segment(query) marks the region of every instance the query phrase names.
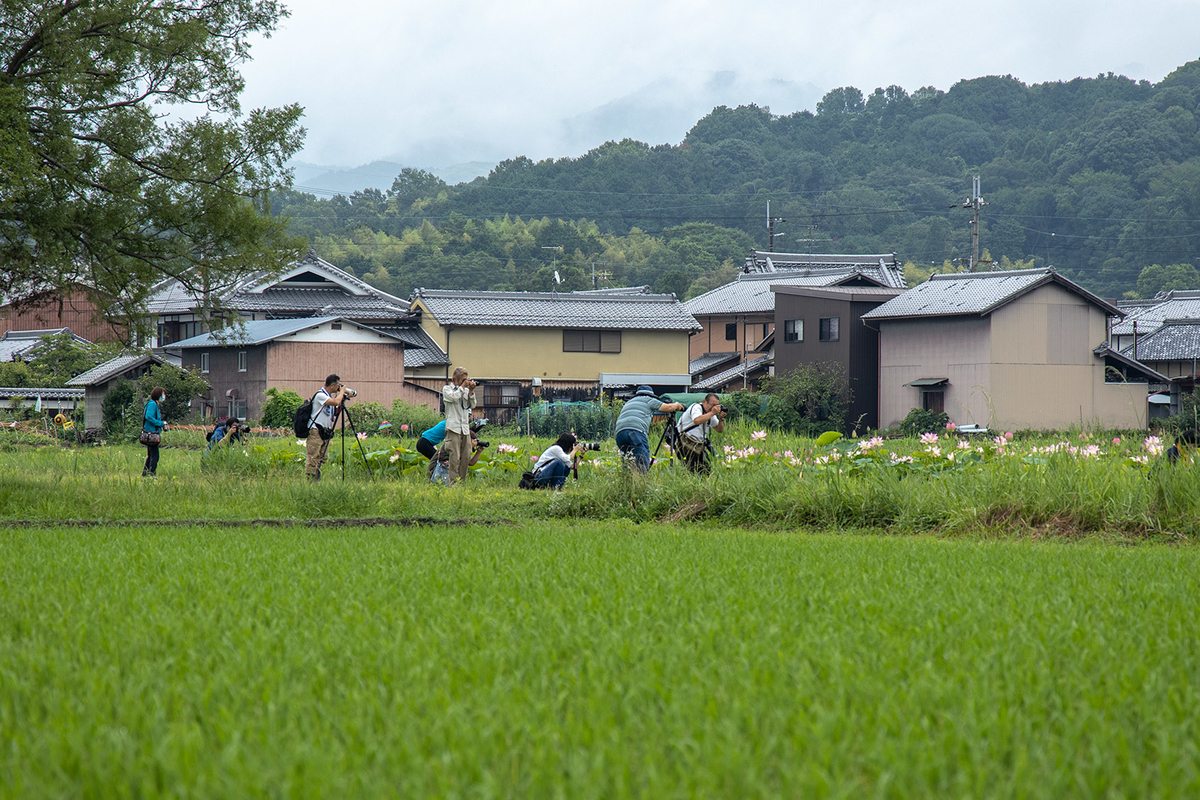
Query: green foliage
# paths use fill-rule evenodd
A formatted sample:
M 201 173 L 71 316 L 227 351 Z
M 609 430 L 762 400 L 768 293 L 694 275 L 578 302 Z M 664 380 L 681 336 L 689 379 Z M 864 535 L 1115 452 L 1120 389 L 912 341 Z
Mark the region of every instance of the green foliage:
M 248 58 L 250 42 L 271 32 L 286 11 L 276 0 L 228 0 L 199 4 L 111 0 L 102 3 L 13 0 L 4 4 L 4 25 L 0 27 L 0 132 L 0 243 L 6 267 L 0 272 L 0 290 L 4 295 L 66 292 L 82 286 L 104 311 L 119 315 L 139 305 L 166 272 L 202 293 L 255 270 L 275 270 L 295 257 L 299 247 L 282 220 L 263 213 L 263 197 L 290 182 L 285 162 L 303 143 L 300 106 L 242 112 L 238 98 L 244 84 L 237 67 Z M 168 112 L 178 104 L 202 106 L 210 113 L 182 118 Z
M 844 367 L 835 361 L 809 365 L 801 365 L 794 370 L 763 378 L 762 391 L 778 402 L 768 403 L 760 418 L 771 427 L 802 435 L 815 437 L 829 430 L 843 430 L 847 423 L 846 417 L 851 397 Z
M 1165 266 L 1154 264 L 1145 267 L 1139 274 L 1137 280 L 1137 292 L 1141 298 L 1152 298 L 1159 292 L 1163 292 L 1175 290 L 1187 290 L 1200 288 L 1200 272 L 1190 262 Z
M 391 435 L 402 437 L 417 437 L 424 431 L 434 426 L 444 418 L 442 414 L 423 405 L 412 405 L 398 399 L 393 402 L 388 418 L 391 425 Z M 402 429 L 404 425 L 408 426 L 407 430 Z
M 1194 257 L 1189 242 L 1200 214 L 1200 88 L 1179 77 L 1153 84 L 1108 73 L 1091 78 L 1028 85 L 1011 77 L 991 76 L 960 81 L 945 92 L 926 86 L 909 93 L 895 84 L 868 92 L 849 86 L 832 89 L 811 112 L 776 115 L 759 106 L 719 107 L 698 121 L 679 146 L 610 141 L 577 158 L 505 161 L 484 179 L 448 188 L 420 174 L 402 175 L 391 197 L 379 193 L 325 200 L 291 191 L 278 196 L 275 210 L 293 215 L 293 230 L 313 240 L 322 254 L 400 295 L 419 285 L 479 289 L 549 289 L 552 278 L 545 246 L 562 246 L 557 267 L 572 289 L 588 281 L 592 261 L 614 276 L 607 285 L 649 285 L 693 296 L 713 285 L 715 272 L 739 264 L 749 246 L 765 249 L 764 207 L 784 218 L 782 249 L 810 252 L 894 252 L 921 272 L 963 262 L 971 237 L 945 208 L 962 203 L 972 175 L 980 174 L 988 204 L 981 222 L 981 241 L 996 260 L 1053 266 L 1104 297 L 1133 290 L 1143 267 L 1187 263 Z M 1195 62 L 1176 71 L 1184 77 L 1197 69 Z
M 195 371 L 182 369 L 169 364 L 155 364 L 137 382 L 137 389 L 140 399 L 143 403 L 148 400 L 154 387 L 163 387 L 166 397 L 161 409 L 164 420 L 170 422 L 182 422 L 194 413 L 189 405 L 195 397 L 207 391 L 210 387 L 209 381 Z
M 270 428 L 291 428 L 295 412 L 304 401 L 294 390 L 269 387 L 265 393 L 267 399 L 263 406 L 259 425 Z
M 522 410 L 507 428 L 517 435 L 525 434 L 552 440 L 565 433 L 573 433 L 582 441 L 592 441 L 610 438 L 613 434 L 613 429 L 620 407 L 593 402 L 556 402 L 552 403 L 536 403 Z
M 943 412 L 935 412 L 923 409 L 913 408 L 900 423 L 899 428 L 902 434 L 909 436 L 917 436 L 923 433 L 941 433 L 949 422 L 949 416 Z
M 110 438 L 118 436 L 126 427 L 126 417 L 131 408 L 140 430 L 141 410 L 136 401 L 136 385 L 131 381 L 121 378 L 113 383 L 103 398 L 101 406 L 102 415 L 101 434 L 105 437 Z

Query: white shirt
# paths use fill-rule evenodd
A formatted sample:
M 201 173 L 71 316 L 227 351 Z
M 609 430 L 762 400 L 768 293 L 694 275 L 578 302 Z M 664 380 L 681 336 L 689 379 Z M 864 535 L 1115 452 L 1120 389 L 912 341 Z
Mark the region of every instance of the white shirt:
M 712 432 L 720 423 L 719 417 L 714 416 L 706 422 L 690 428 L 694 419 L 706 413 L 701 403 L 695 403 L 684 412 L 680 420 L 679 430 L 699 441 L 703 441 L 707 433 Z
M 477 406 L 477 397 L 465 386 L 456 386 L 447 383 L 442 390 L 442 396 L 445 404 L 446 422 L 446 431 L 465 435 L 469 434 L 469 426 L 472 417 L 471 410 Z
M 533 472 L 536 474 L 546 465 L 554 460 L 558 460 L 570 467 L 572 462 L 571 456 L 566 452 L 556 443 L 542 453 L 534 467 Z
M 334 422 L 334 415 L 337 408 L 336 404 L 325 405 L 326 401 L 330 399 L 331 395 L 323 388 L 315 396 L 313 402 L 313 415 L 310 421 L 310 429 L 314 424 L 331 431 Z

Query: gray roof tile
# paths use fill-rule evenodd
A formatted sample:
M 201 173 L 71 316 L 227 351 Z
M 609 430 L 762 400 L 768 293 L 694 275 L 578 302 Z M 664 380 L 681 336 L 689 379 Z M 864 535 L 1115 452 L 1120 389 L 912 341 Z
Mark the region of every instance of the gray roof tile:
M 761 356 L 745 363 L 737 365 L 692 385 L 691 390 L 718 390 L 735 379 L 740 379 L 744 374 L 749 375 L 761 369 L 765 369 L 773 363 L 773 359 L 765 356 Z
M 420 300 L 439 323 L 466 326 L 580 328 L 634 330 L 699 330 L 700 326 L 672 295 L 650 295 L 499 292 L 446 291 L 419 289 L 413 295 L 413 300 Z
M 894 253 L 880 254 L 824 254 L 753 251 L 745 260 L 743 271 L 749 273 L 774 273 L 801 270 L 835 269 L 846 270 L 876 270 L 885 276 L 884 285 L 904 288 L 903 268 Z
M 373 326 L 379 331 L 390 334 L 406 344 L 404 355 L 404 365 L 406 369 L 418 368 L 428 366 L 439 366 L 451 364 L 448 357 L 436 342 L 419 326 L 406 327 L 394 326 Z
M 1138 334 L 1148 334 L 1156 330 L 1168 319 L 1200 319 L 1200 291 L 1175 291 L 1166 293 L 1150 304 L 1135 308 L 1127 308 L 1122 304 L 1118 304 L 1127 314 L 1124 319 L 1113 324 L 1112 335 L 1132 335 L 1134 331 L 1134 322 L 1136 321 Z
M 66 382 L 68 386 L 86 386 L 104 383 L 128 370 L 138 367 L 148 362 L 164 363 L 164 359 L 151 353 L 135 353 L 118 356 L 70 379 Z
M 774 285 L 809 286 L 825 287 L 853 282 L 866 283 L 884 286 L 888 285 L 879 270 L 830 269 L 802 271 L 791 273 L 739 274 L 735 280 L 684 302 L 683 307 L 694 316 L 718 314 L 765 313 L 774 311 L 775 299 L 770 287 Z
M 735 352 L 726 352 L 724 353 L 708 353 L 690 361 L 689 368 L 689 373 L 693 375 L 704 372 L 714 367 L 739 358 L 741 353 Z
M 295 333 L 322 325 L 329 322 L 342 321 L 371 330 L 382 332 L 378 329 L 340 316 L 325 316 L 271 320 L 243 321 L 218 331 L 202 334 L 167 346 L 170 350 L 209 347 L 238 346 L 256 346 Z M 385 334 L 396 338 L 394 334 Z
M 1200 359 L 1200 319 L 1180 320 L 1165 320 L 1157 329 L 1143 337 L 1139 335 L 1136 347 L 1136 359 L 1140 361 L 1181 361 Z M 1122 355 L 1134 358 L 1135 347 L 1131 344 L 1120 351 Z
M 1050 268 L 999 272 L 948 274 L 934 275 L 925 283 L 911 289 L 864 314 L 863 319 L 890 319 L 914 317 L 969 315 L 985 315 L 1031 290 L 1047 283 L 1056 283 L 1084 297 L 1111 314 L 1120 314 L 1116 308 L 1060 275 Z

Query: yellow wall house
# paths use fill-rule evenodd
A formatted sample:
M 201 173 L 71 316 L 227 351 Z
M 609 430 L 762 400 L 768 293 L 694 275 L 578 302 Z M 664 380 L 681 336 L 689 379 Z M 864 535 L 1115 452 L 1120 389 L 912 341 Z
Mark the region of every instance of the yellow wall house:
M 413 367 L 405 376 L 408 382 L 440 389 L 454 367 L 464 366 L 476 380 L 485 382 L 484 407 L 514 406 L 522 388 L 540 383 L 543 389 L 575 389 L 618 388 L 645 383 L 662 391 L 688 388 L 689 382 L 689 338 L 700 326 L 672 295 L 648 294 L 645 290 L 563 293 L 445 291 L 418 289 L 410 300 L 412 313 L 418 314 L 422 328 L 446 354 L 446 364 Z
M 1028 429 L 1062 429 L 1075 425 L 1126 429 L 1147 427 L 1149 384 L 1165 383 L 1168 379 L 1150 368 L 1109 348 L 1108 319 L 1123 312 L 1050 269 L 939 275 L 864 314 L 861 321 L 879 331 L 879 418 L 881 426 L 896 426 L 914 407 L 947 412 L 952 422 L 1003 430 Z

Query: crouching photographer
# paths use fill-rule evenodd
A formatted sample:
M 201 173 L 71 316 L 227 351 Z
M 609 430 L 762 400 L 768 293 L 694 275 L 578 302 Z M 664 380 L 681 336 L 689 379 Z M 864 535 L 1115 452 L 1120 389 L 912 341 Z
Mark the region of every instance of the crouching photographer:
M 598 445 L 587 443 L 579 443 L 573 434 L 563 434 L 554 444 L 543 452 L 531 472 L 522 477 L 522 487 L 533 489 L 543 488 L 560 489 L 564 484 L 568 475 L 573 472 L 578 478 L 578 467 L 584 453 L 589 450 L 598 449 Z
M 207 435 L 208 443 L 205 454 L 222 445 L 238 443 L 242 442 L 244 437 L 248 435 L 251 430 L 250 426 L 235 418 L 223 418 L 218 420 L 212 431 Z

